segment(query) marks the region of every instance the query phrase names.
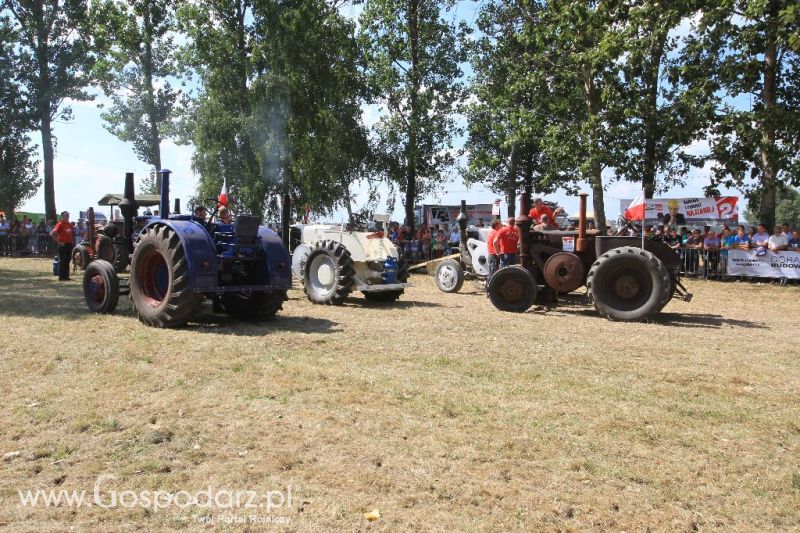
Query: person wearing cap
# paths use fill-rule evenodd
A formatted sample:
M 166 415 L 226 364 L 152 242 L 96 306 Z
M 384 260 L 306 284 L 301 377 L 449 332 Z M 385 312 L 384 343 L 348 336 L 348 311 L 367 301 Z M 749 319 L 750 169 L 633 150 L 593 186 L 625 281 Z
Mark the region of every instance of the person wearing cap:
M 59 265 L 59 281 L 66 281 L 70 280 L 69 274 L 71 254 L 74 244 L 74 235 L 73 228 L 69 220 L 70 213 L 66 211 L 61 213 L 61 219 L 55 226 L 49 235 L 56 241 L 58 247 Z
M 206 221 L 206 219 L 208 215 L 207 209 L 203 206 L 202 205 L 198 205 L 194 210 L 194 217 L 200 219 L 204 224 Z

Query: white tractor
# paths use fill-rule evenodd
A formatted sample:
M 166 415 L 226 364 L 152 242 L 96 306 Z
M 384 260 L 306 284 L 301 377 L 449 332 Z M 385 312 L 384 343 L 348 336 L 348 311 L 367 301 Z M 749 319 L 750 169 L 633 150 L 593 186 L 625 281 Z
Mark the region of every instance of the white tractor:
M 290 251 L 292 255 L 292 272 L 302 283 L 308 299 L 313 303 L 335 305 L 341 304 L 352 291 L 361 291 L 367 300 L 378 302 L 394 302 L 408 286 L 408 266 L 393 243 L 380 232 L 349 231 L 342 225 L 315 224 L 311 225 L 295 224 L 290 229 Z
M 449 258 L 442 261 L 438 264 L 435 275 L 436 286 L 443 292 L 451 293 L 458 292 L 461 288 L 465 279 L 474 280 L 481 289 L 489 273 L 487 238 L 492 228 L 478 228 L 472 227 L 466 230 L 466 243 L 467 253 L 461 253 L 458 259 Z

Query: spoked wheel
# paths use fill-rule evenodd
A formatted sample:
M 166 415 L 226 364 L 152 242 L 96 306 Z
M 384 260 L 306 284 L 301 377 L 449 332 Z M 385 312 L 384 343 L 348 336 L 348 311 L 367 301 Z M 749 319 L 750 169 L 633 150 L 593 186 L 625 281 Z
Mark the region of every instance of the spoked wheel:
M 283 302 L 288 299 L 287 290 L 280 290 L 271 292 L 239 293 L 226 293 L 222 295 L 221 300 L 222 305 L 226 313 L 238 319 L 245 321 L 261 321 L 272 320 L 276 315 L 278 311 L 282 309 Z
M 305 265 L 304 280 L 304 288 L 308 299 L 314 303 L 334 305 L 341 304 L 351 291 L 354 282 L 353 277 L 355 273 L 349 251 L 341 244 L 331 240 L 324 240 L 316 243 L 309 255 Z
M 90 311 L 97 313 L 112 313 L 115 309 L 118 303 L 119 295 L 119 281 L 113 266 L 109 262 L 99 259 L 90 263 L 85 270 L 83 280 L 83 292 L 86 303 Z
M 537 292 L 537 286 L 533 275 L 526 269 L 516 266 L 500 268 L 492 277 L 487 289 L 490 300 L 497 309 L 510 312 L 524 312 L 532 306 L 536 298 Z
M 644 320 L 659 312 L 669 300 L 673 285 L 668 271 L 662 262 L 653 254 L 643 249 L 635 247 L 620 247 L 611 250 L 599 257 L 590 270 L 587 279 L 588 294 L 599 314 L 613 320 L 626 321 L 637 321 Z
M 140 238 L 131 263 L 130 296 L 139 319 L 145 324 L 157 327 L 173 327 L 183 325 L 200 310 L 201 296 L 188 288 L 189 273 L 183 245 L 178 236 L 172 229 L 166 226 L 156 225 L 148 228 Z
M 437 287 L 443 292 L 450 293 L 454 293 L 459 291 L 463 285 L 464 279 L 464 270 L 459 261 L 451 259 L 447 259 L 440 262 L 437 268 L 435 278 Z

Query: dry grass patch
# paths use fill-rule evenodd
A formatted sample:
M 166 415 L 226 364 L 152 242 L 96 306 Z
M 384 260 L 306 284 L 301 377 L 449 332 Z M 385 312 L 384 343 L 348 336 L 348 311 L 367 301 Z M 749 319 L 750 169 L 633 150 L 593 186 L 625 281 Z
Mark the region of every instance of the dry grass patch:
M 788 529 L 800 527 L 800 363 L 796 323 L 800 288 L 740 283 L 689 282 L 696 299 L 690 304 L 671 302 L 655 324 L 618 324 L 598 318 L 576 293 L 559 306 L 517 315 L 500 313 L 468 285 L 462 294 L 442 295 L 427 276 L 412 276 L 414 285 L 395 306 L 368 305 L 359 294 L 340 307 L 313 306 L 295 289 L 276 322 L 244 325 L 210 313 L 179 330 L 156 330 L 136 322 L 126 301 L 113 317 L 87 314 L 76 282 L 61 285 L 51 277 L 46 260 L 0 259 L 0 363 L 3 367 L 0 452 L 21 452 L 2 464 L 0 476 L 0 525 L 16 530 L 81 529 L 198 529 L 192 517 L 205 511 L 174 509 L 154 513 L 141 509 L 19 507 L 18 489 L 91 490 L 98 475 L 114 474 L 110 488 L 196 492 L 207 488 L 267 491 L 295 487 L 293 507 L 278 512 L 291 518 L 289 529 L 483 530 L 514 529 Z M 378 508 L 382 518 L 369 524 L 362 513 Z

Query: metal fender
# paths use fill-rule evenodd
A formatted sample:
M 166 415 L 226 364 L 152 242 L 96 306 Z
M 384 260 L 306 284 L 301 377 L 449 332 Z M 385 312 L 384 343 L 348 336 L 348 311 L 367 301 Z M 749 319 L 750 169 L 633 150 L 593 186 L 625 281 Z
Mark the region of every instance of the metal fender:
M 167 226 L 174 230 L 180 239 L 185 251 L 189 275 L 189 289 L 200 292 L 217 288 L 218 270 L 216 248 L 214 243 L 206 229 L 197 222 L 191 221 L 160 219 L 156 219 L 146 226 L 139 235 L 153 226 Z
M 470 252 L 472 260 L 472 267 L 477 275 L 488 276 L 488 247 L 486 242 L 485 242 L 470 238 L 467 242 L 467 246 Z
M 259 226 L 258 236 L 261 238 L 261 244 L 267 255 L 267 265 L 269 277 L 268 284 L 287 288 L 291 288 L 291 260 L 288 251 L 284 246 L 280 237 L 276 232 L 265 226 Z

